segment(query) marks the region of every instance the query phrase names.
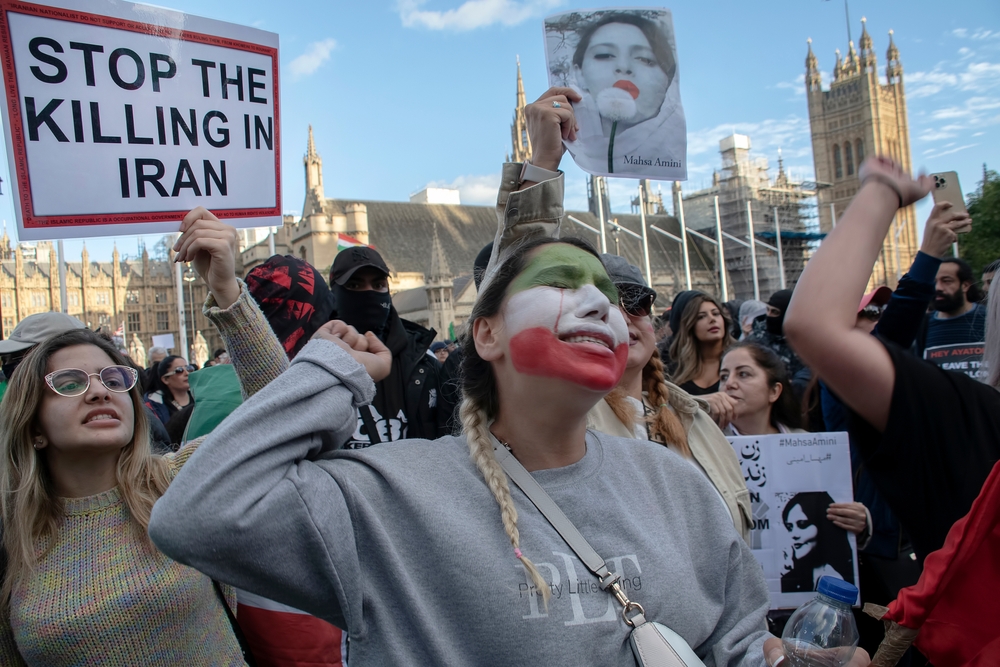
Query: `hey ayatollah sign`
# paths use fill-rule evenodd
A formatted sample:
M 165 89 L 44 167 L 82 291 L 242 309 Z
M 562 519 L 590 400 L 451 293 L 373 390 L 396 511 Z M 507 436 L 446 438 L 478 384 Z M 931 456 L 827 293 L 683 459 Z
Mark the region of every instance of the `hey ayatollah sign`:
M 278 38 L 276 34 L 154 7 L 111 0 L 61 1 L 40 4 L 0 0 L 0 54 L 6 97 L 3 119 L 10 167 L 16 193 L 19 237 L 28 240 L 175 231 L 187 210 L 202 205 L 238 226 L 263 226 L 281 223 L 278 79 Z

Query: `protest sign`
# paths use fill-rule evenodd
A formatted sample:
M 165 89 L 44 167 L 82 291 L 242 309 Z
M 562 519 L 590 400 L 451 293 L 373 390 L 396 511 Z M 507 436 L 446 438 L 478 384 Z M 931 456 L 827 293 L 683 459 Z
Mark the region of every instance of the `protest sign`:
M 856 542 L 854 535 L 836 526 L 826 518 L 827 507 L 833 502 L 853 502 L 852 473 L 847 433 L 798 433 L 728 437 L 737 454 L 751 498 L 753 517 L 751 548 L 763 569 L 771 598 L 771 609 L 795 608 L 813 598 L 816 584 L 820 576 L 831 575 L 858 585 Z
M 112 0 L 51 0 L 46 5 L 0 0 L 0 51 L 6 98 L 3 117 L 11 174 L 16 188 L 19 237 L 26 240 L 176 231 L 185 212 L 201 204 L 237 226 L 281 225 L 278 78 L 278 35 L 154 7 Z
M 924 350 L 924 359 L 945 370 L 962 373 L 981 382 L 985 382 L 987 374 L 982 362 L 985 346 L 985 342 L 967 343 L 930 347 Z
M 173 349 L 175 346 L 174 337 L 172 333 L 156 335 L 152 335 L 152 343 L 154 347 L 162 347 L 168 350 Z
M 550 86 L 573 87 L 583 98 L 573 106 L 579 128 L 575 142 L 565 142 L 568 150 L 582 170 L 595 175 L 672 180 L 687 180 L 686 124 L 680 97 L 676 44 L 670 10 L 649 8 L 615 8 L 567 12 L 546 18 L 544 24 L 545 47 Z

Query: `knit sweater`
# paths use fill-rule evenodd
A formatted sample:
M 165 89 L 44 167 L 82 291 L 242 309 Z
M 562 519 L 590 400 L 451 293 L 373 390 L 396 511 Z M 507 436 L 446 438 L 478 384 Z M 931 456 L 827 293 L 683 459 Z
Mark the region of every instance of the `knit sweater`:
M 14 588 L 9 614 L 0 614 L 0 665 L 22 665 L 51 667 L 95 665 L 129 666 L 227 666 L 244 664 L 238 643 L 211 580 L 204 574 L 169 559 L 147 541 L 133 523 L 119 488 L 85 498 L 62 499 L 64 517 L 48 552 L 40 558 L 31 576 Z M 218 309 L 210 297 L 204 312 L 217 325 L 234 359 L 247 360 L 251 365 L 237 365 L 245 395 L 253 394 L 287 367 L 287 361 L 267 323 L 242 285 L 240 299 L 227 310 Z M 166 458 L 175 475 L 199 445 L 198 440 Z M 235 596 L 228 593 L 228 605 L 235 611 Z

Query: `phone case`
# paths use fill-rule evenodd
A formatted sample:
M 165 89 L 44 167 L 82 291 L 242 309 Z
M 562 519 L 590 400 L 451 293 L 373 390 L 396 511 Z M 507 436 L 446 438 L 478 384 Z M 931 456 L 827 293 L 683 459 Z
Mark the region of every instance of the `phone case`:
M 953 171 L 932 174 L 934 181 L 934 186 L 932 190 L 932 196 L 935 203 L 942 201 L 948 201 L 955 207 L 953 210 L 967 213 L 968 212 L 965 204 L 957 173 Z

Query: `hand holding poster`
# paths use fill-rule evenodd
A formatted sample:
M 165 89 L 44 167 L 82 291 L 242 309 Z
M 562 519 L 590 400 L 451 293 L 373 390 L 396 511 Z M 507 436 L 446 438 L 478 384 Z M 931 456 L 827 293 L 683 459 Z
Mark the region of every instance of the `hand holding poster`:
M 790 433 L 758 436 L 738 436 L 729 438 L 737 454 L 751 498 L 754 525 L 751 534 L 751 547 L 763 569 L 770 593 L 772 609 L 797 607 L 813 598 L 816 583 L 821 576 L 830 575 L 858 585 L 856 542 L 854 535 L 836 526 L 826 517 L 829 504 L 853 502 L 853 489 L 849 447 L 846 433 Z
M 545 47 L 550 86 L 573 87 L 583 98 L 573 106 L 579 127 L 576 140 L 565 144 L 579 167 L 590 174 L 666 180 L 686 180 L 686 124 L 680 97 L 676 46 L 670 10 L 645 8 L 625 8 L 567 12 L 545 19 Z
M 19 203 L 17 208 L 20 239 L 33 239 L 176 231 L 185 212 L 200 205 L 243 226 L 280 224 L 278 80 L 278 38 L 275 34 L 153 7 L 109 0 L 68 1 L 50 0 L 49 5 L 0 0 L 0 49 L 5 90 L 4 121 L 8 152 Z

